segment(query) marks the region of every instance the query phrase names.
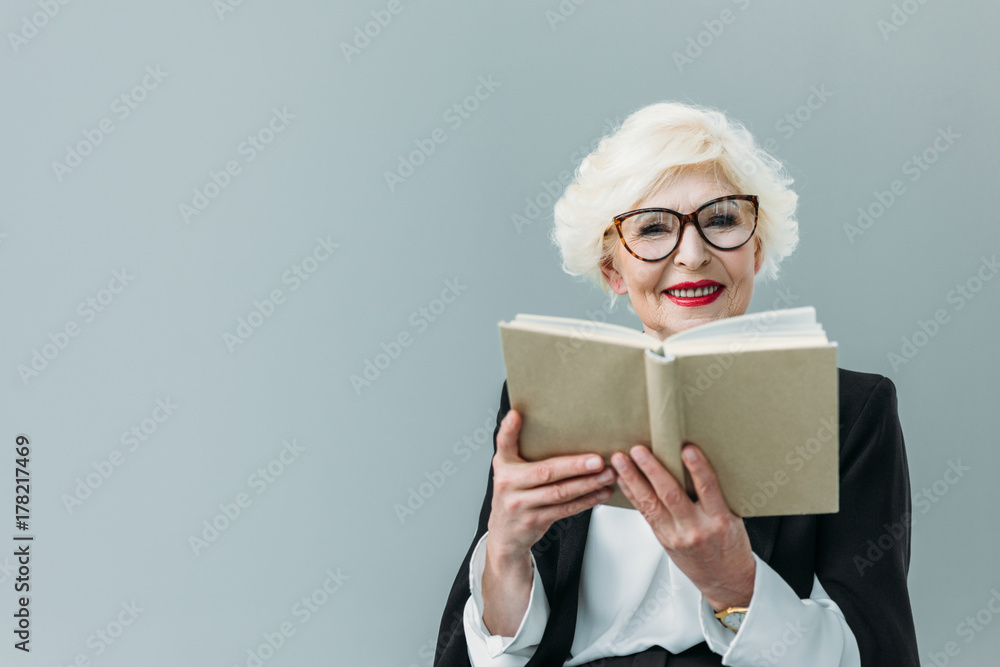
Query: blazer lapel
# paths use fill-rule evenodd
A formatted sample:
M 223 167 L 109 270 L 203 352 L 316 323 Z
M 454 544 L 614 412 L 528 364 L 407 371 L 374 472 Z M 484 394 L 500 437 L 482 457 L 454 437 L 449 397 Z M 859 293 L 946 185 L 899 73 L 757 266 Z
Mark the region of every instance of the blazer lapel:
M 550 618 L 538 648 L 525 667 L 537 667 L 563 664 L 571 650 L 576 625 L 580 577 L 584 552 L 592 511 L 588 510 L 555 522 L 549 532 L 552 536 L 552 540 L 543 539 L 532 549 L 550 606 Z

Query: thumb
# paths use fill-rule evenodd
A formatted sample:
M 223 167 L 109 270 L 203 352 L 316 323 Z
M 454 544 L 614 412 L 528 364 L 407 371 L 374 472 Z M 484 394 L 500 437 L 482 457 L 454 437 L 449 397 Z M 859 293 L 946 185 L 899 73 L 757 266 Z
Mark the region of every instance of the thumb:
M 518 462 L 523 461 L 519 454 L 518 437 L 521 424 L 521 419 L 519 414 L 515 409 L 510 409 L 501 422 L 500 429 L 497 434 L 496 442 L 497 448 L 497 453 L 502 460 L 510 462 Z

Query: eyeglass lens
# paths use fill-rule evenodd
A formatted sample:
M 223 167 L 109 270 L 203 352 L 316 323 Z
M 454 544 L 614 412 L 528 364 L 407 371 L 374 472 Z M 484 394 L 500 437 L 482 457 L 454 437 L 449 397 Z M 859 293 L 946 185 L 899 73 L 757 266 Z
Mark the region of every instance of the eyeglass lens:
M 632 251 L 646 259 L 659 259 L 670 253 L 677 243 L 681 220 L 676 215 L 660 211 L 650 211 L 632 215 L 621 221 L 621 229 L 625 242 Z M 708 205 L 697 214 L 697 223 L 711 244 L 723 249 L 735 248 L 748 240 L 754 229 L 755 215 L 753 202 L 745 200 L 726 200 Z

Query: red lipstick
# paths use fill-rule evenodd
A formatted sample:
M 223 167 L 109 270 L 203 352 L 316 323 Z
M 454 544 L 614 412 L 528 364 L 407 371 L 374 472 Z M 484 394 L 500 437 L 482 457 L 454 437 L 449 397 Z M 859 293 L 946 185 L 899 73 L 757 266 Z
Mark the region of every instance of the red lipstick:
M 702 280 L 695 282 L 683 282 L 675 284 L 668 288 L 669 290 L 688 289 L 693 289 L 701 287 L 707 287 L 718 286 L 718 289 L 712 293 L 697 297 L 680 297 L 669 294 L 665 289 L 663 293 L 675 304 L 687 307 L 695 307 L 709 304 L 715 301 L 722 293 L 725 287 L 716 281 L 710 280 Z
M 678 283 L 667 288 L 668 290 L 681 289 L 692 289 L 700 287 L 721 286 L 721 284 L 713 280 L 701 280 L 696 282 L 684 282 Z

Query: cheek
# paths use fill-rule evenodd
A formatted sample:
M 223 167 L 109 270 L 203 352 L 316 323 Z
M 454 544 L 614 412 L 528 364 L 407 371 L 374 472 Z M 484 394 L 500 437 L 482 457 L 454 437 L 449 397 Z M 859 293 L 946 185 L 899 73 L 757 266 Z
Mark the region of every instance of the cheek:
M 726 306 L 726 310 L 730 316 L 744 314 L 749 303 L 751 295 L 745 282 L 741 282 L 735 286 L 733 290 L 729 290 L 728 298 Z
M 750 303 L 754 287 L 753 252 L 743 253 L 738 257 L 734 257 L 728 268 L 734 287 L 729 295 L 730 309 L 735 314 L 741 314 Z
M 754 269 L 754 261 L 753 246 L 748 244 L 737 250 L 738 254 L 728 258 L 727 269 L 733 281 L 743 282 L 741 283 L 753 282 L 755 276 Z
M 733 276 L 734 288 L 729 296 L 730 298 L 730 303 L 735 314 L 742 314 L 750 303 L 750 300 L 753 295 L 754 280 L 753 267 L 753 256 L 751 254 L 749 268 L 744 264 L 733 267 L 733 272 L 729 275 Z
M 643 262 L 639 262 L 633 258 L 634 261 L 638 262 L 638 266 L 633 265 L 630 275 L 630 285 L 638 289 L 651 289 L 656 287 L 661 275 L 662 271 L 659 266 Z

